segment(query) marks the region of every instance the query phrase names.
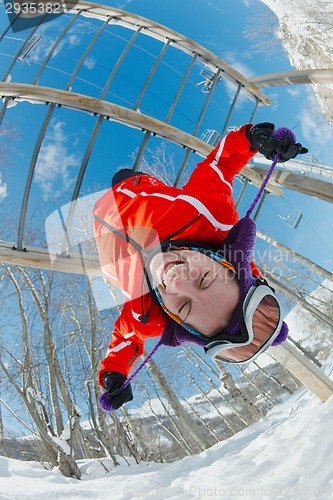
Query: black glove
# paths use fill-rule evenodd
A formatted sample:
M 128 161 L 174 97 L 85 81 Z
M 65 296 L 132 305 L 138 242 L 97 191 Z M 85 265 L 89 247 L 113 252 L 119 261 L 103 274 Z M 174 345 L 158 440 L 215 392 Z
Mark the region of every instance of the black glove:
M 285 162 L 292 158 L 294 158 L 299 154 L 303 154 L 309 151 L 299 143 L 294 144 L 290 135 L 286 135 L 283 140 L 271 136 L 274 130 L 274 124 L 265 122 L 253 126 L 247 130 L 246 134 L 252 148 L 258 151 L 268 159 L 272 161 L 279 152 L 280 156 L 279 162 Z
M 107 397 L 111 404 L 113 409 L 115 410 L 121 407 L 125 403 L 133 400 L 133 396 L 132 389 L 130 384 L 126 386 L 123 390 L 119 390 L 123 384 L 127 380 L 126 376 L 121 373 L 117 372 L 109 372 L 104 374 L 104 386 L 108 393 Z

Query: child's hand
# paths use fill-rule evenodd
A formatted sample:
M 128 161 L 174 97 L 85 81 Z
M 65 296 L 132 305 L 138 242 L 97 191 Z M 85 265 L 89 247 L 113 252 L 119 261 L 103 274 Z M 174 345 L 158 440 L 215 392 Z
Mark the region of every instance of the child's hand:
M 294 158 L 299 154 L 303 154 L 309 151 L 299 143 L 294 144 L 294 143 L 290 135 L 286 135 L 282 140 L 272 135 L 274 131 L 274 124 L 265 122 L 253 126 L 247 130 L 246 134 L 252 148 L 264 155 L 268 160 L 274 160 L 275 156 L 280 152 L 280 157 L 279 162 L 285 162 L 292 158 Z
M 111 404 L 113 410 L 120 408 L 123 404 L 133 400 L 133 396 L 132 389 L 130 384 L 123 389 L 121 389 L 122 386 L 127 379 L 126 376 L 121 373 L 117 372 L 110 372 L 104 374 L 104 385 L 107 392 L 107 398 Z

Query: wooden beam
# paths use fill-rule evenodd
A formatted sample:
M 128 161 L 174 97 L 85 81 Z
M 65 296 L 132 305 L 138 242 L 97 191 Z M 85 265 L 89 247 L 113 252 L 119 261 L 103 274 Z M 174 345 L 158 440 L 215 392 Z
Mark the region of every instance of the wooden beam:
M 85 274 L 93 276 L 103 276 L 99 261 L 97 256 L 73 254 L 67 257 L 58 257 L 60 256 L 50 254 L 48 250 L 46 249 L 27 246 L 24 251 L 19 251 L 15 249 L 15 245 L 11 243 L 0 242 L 0 262 L 20 266 L 20 265 L 34 268 L 77 274 Z
M 251 78 L 252 82 L 261 88 L 266 88 L 275 86 L 279 86 L 297 84 L 314 84 L 333 83 L 333 68 L 327 68 L 325 69 L 315 69 L 297 70 L 261 75 Z
M 294 376 L 305 386 L 312 392 L 318 396 L 323 403 L 333 395 L 333 381 L 328 377 L 300 351 L 288 340 L 280 346 L 271 347 L 268 349 L 268 353 L 279 362 Z
M 166 139 L 178 145 L 187 147 L 201 156 L 205 157 L 212 151 L 213 147 L 200 139 L 177 128 L 151 117 L 125 107 L 84 95 L 47 87 L 23 84 L 0 82 L 0 96 L 29 101 L 43 104 L 50 103 L 92 114 L 96 114 L 137 129 L 147 130 L 158 136 Z M 250 180 L 257 185 L 261 185 L 261 177 L 251 168 L 245 167 L 241 173 Z M 269 183 L 267 187 L 268 191 L 278 196 L 282 196 L 282 191 L 276 186 Z
M 333 282 L 333 273 L 323 268 L 309 259 L 298 253 L 293 250 L 270 236 L 257 230 L 257 236 L 272 245 L 286 253 L 286 254 L 291 256 L 291 258 L 297 260 L 304 265 L 306 265 L 311 271 L 320 275 L 326 279 Z
M 293 159 L 289 160 L 288 162 L 284 164 L 284 168 L 280 163 L 279 167 L 289 171 L 292 171 L 308 175 L 312 175 L 320 178 L 324 177 L 329 179 L 333 179 L 333 168 L 327 165 L 321 164 L 314 160 L 311 162 L 304 160 L 300 155 Z M 262 166 L 271 166 L 272 161 L 267 159 L 262 155 L 258 152 L 252 159 L 255 165 Z
M 333 201 L 333 183 L 328 181 L 297 173 L 284 170 L 275 170 L 270 179 L 271 185 L 281 186 L 308 195 L 319 198 L 325 201 L 332 203 Z M 263 179 L 267 171 L 266 167 L 253 166 L 252 170 L 259 175 Z

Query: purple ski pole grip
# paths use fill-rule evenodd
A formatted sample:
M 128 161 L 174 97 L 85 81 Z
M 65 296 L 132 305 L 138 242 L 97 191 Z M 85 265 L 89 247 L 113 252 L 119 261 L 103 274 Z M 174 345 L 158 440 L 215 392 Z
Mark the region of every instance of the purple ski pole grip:
M 112 405 L 108 398 L 108 392 L 106 391 L 99 397 L 98 402 L 99 406 L 103 411 L 108 412 L 112 412 L 116 411 L 112 408 Z
M 280 140 L 283 140 L 286 135 L 289 135 L 292 139 L 295 145 L 296 141 L 296 137 L 294 133 L 289 128 L 285 127 L 281 127 L 279 128 L 274 130 L 271 136 Z
M 162 339 L 160 339 L 149 354 L 147 355 L 145 359 L 129 378 L 128 378 L 114 394 L 118 394 L 129 385 L 136 376 L 143 368 L 162 344 Z M 99 397 L 98 402 L 99 405 L 102 410 L 107 412 L 111 412 L 115 411 L 111 403 L 108 398 L 108 392 L 106 391 Z
M 114 412 L 115 410 L 112 406 L 112 404 L 108 398 L 108 392 L 106 391 L 98 398 L 98 403 L 100 407 L 103 411 L 110 412 Z M 128 384 L 129 386 L 130 381 L 128 378 L 122 385 L 115 393 L 116 394 L 120 393 Z

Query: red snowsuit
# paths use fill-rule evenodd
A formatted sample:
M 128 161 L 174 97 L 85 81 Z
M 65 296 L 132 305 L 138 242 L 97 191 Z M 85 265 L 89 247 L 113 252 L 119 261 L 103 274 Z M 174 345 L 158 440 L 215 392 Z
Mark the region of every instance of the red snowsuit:
M 94 228 L 100 262 L 105 278 L 122 291 L 125 297 L 125 302 L 120 316 L 115 323 L 113 333 L 106 356 L 101 363 L 98 382 L 103 386 L 103 377 L 105 372 L 117 371 L 127 376 L 134 363 L 143 352 L 145 340 L 149 337 L 160 336 L 169 318 L 150 297 L 143 274 L 142 257 L 139 250 L 149 251 L 161 242 L 168 240 L 190 240 L 207 244 L 216 247 L 220 247 L 228 232 L 238 219 L 232 196 L 232 182 L 235 176 L 257 151 L 252 150 L 244 132 L 252 125 L 244 125 L 240 130 L 231 132 L 217 146 L 195 169 L 186 185 L 181 189 L 168 186 L 150 175 L 138 175 L 124 180 L 109 190 L 98 200 L 94 209 Z

